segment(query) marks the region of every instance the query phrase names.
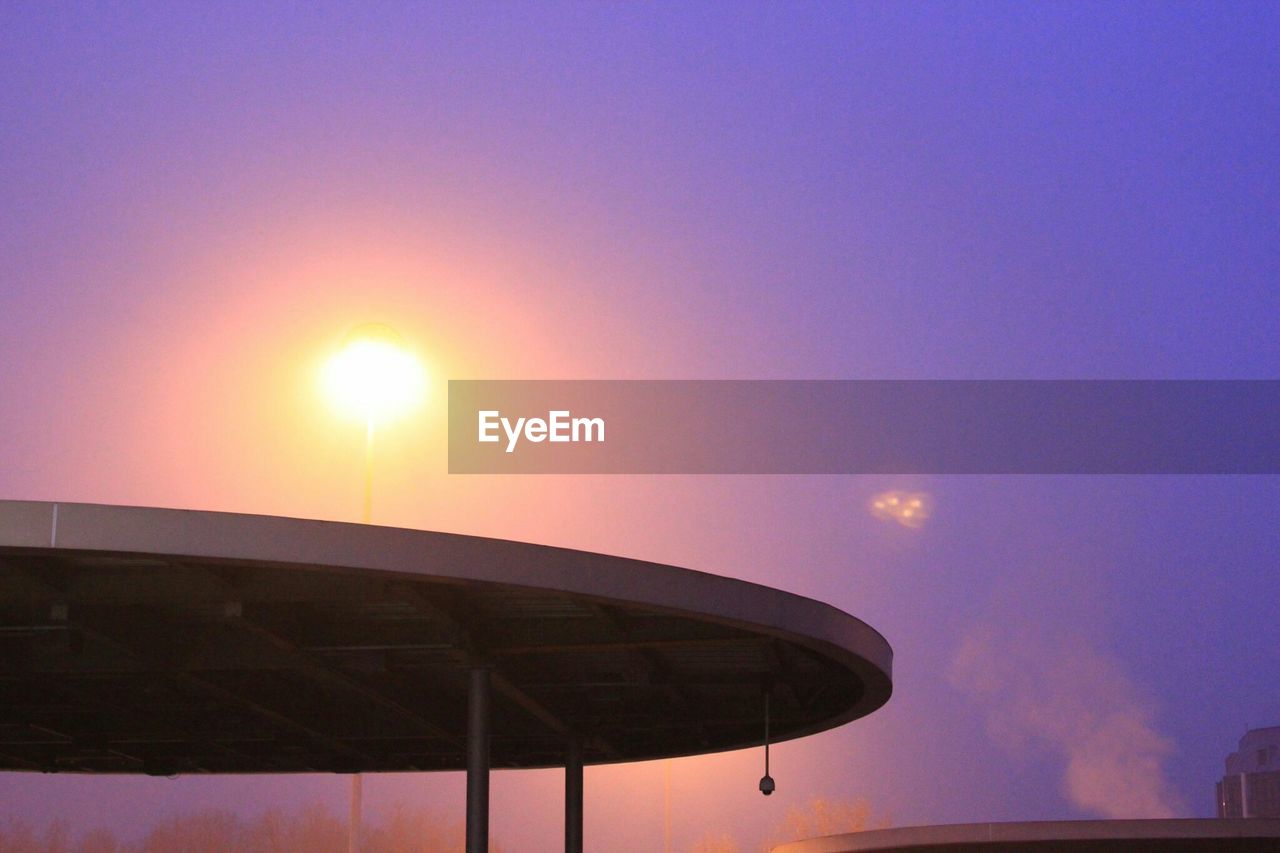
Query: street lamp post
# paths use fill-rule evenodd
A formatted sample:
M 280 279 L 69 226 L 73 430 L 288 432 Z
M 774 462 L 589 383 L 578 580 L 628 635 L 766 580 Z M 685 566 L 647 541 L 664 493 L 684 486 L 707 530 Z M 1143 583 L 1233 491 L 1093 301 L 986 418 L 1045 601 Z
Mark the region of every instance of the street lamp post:
M 362 517 L 362 522 L 367 525 L 372 523 L 373 462 L 373 450 L 375 429 L 373 416 L 369 416 L 366 420 L 366 433 L 364 463 L 364 495 Z
M 376 426 L 410 410 L 420 402 L 425 388 L 425 375 L 420 363 L 394 330 L 383 324 L 371 323 L 356 327 L 347 336 L 341 348 L 330 357 L 323 367 L 321 378 L 324 390 L 330 401 L 341 414 L 359 419 L 365 427 L 364 482 L 362 521 L 370 524 L 372 520 L 374 442 Z
M 365 426 L 365 439 L 362 523 L 372 523 L 372 509 L 375 423 L 411 409 L 421 398 L 426 383 L 422 367 L 394 330 L 382 324 L 372 323 L 357 327 L 349 333 L 342 347 L 325 363 L 321 379 L 332 403 L 344 414 L 361 417 Z M 348 853 L 359 853 L 362 824 L 362 776 L 358 772 L 351 777 L 348 837 Z

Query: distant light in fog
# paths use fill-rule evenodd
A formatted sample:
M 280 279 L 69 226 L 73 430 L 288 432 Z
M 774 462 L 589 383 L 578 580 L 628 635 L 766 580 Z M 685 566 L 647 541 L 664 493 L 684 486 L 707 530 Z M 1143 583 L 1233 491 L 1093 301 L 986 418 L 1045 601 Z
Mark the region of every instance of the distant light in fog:
M 870 510 L 873 516 L 882 520 L 892 521 L 909 528 L 920 528 L 930 516 L 932 508 L 932 499 L 928 493 L 920 492 L 887 491 L 874 496 L 870 503 Z

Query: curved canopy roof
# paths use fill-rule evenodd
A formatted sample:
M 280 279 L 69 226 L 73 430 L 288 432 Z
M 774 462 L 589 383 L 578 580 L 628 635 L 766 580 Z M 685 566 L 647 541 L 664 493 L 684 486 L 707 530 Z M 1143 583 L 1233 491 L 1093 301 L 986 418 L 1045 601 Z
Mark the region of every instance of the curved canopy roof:
M 1280 848 L 1280 820 L 1266 819 L 1188 819 L 1091 820 L 981 823 L 908 827 L 841 834 L 790 843 L 773 848 L 773 853 L 951 853 L 1268 853 Z
M 756 584 L 643 561 L 494 539 L 364 525 L 221 513 L 78 504 L 0 501 L 0 770 L 175 774 L 176 773 L 445 770 L 465 767 L 467 672 L 476 665 L 490 666 L 494 685 L 492 759 L 495 768 L 562 764 L 568 736 L 582 738 L 588 764 L 731 750 L 761 742 L 764 693 L 771 695 L 773 740 L 785 740 L 830 728 L 875 711 L 891 693 L 891 651 L 884 638 L 858 619 L 825 604 Z

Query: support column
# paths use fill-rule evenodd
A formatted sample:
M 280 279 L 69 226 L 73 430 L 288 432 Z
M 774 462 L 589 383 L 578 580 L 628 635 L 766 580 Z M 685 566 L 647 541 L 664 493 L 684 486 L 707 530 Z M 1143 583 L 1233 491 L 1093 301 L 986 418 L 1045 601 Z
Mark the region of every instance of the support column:
M 350 784 L 349 819 L 348 830 L 348 853 L 358 853 L 361 849 L 362 823 L 362 774 L 356 773 L 351 775 Z
M 491 688 L 489 668 L 475 665 L 470 672 L 468 714 L 467 765 L 466 853 L 488 853 Z
M 583 750 L 581 738 L 570 736 L 567 746 L 565 769 L 565 853 L 582 853 L 583 849 Z

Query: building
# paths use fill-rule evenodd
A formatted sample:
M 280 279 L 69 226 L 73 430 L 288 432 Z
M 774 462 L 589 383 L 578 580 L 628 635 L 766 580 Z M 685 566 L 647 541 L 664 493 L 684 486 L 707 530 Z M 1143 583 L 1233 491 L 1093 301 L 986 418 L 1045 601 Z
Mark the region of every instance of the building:
M 1240 740 L 1238 750 L 1226 757 L 1224 778 L 1216 784 L 1218 817 L 1280 817 L 1280 726 L 1248 730 Z

